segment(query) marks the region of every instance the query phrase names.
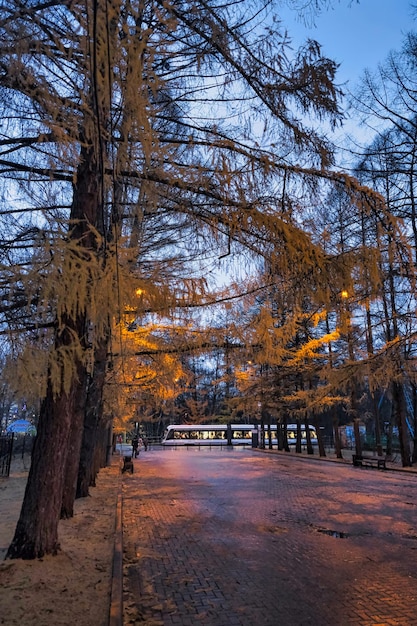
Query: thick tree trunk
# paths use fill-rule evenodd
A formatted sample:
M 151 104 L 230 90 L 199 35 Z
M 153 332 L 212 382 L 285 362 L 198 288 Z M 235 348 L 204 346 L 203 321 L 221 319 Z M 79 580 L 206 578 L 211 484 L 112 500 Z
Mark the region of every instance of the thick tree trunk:
M 56 554 L 59 548 L 58 537 L 58 524 L 62 513 L 66 516 L 71 515 L 78 467 L 80 445 L 76 442 L 80 432 L 83 398 L 79 388 L 85 381 L 85 367 L 79 362 L 75 362 L 73 379 L 68 392 L 54 388 L 52 378 L 48 376 L 47 393 L 41 407 L 37 437 L 23 503 L 15 534 L 5 558 L 36 559 L 48 554 Z M 72 229 L 68 237 L 79 245 L 79 263 L 88 263 L 89 254 L 96 252 L 96 240 L 90 225 L 96 225 L 99 206 L 98 171 L 93 148 L 82 148 L 71 212 Z M 89 304 L 83 301 L 74 317 L 63 317 L 55 337 L 55 349 L 86 348 L 86 313 L 82 312 Z M 72 427 L 78 433 L 71 438 Z M 65 490 L 65 503 L 63 508 L 64 486 Z M 77 289 L 76 282 L 71 288 Z
M 359 420 L 360 419 L 355 416 L 353 420 L 354 437 L 355 441 L 355 452 L 356 456 L 360 457 L 362 454 L 362 446 L 360 432 L 359 424 Z M 356 414 L 356 409 L 355 412 Z
M 336 457 L 341 459 L 343 458 L 341 441 L 339 429 L 339 421 L 338 416 L 334 413 L 332 421 L 334 438 L 334 442 Z
M 394 406 L 392 402 L 391 404 L 391 408 L 390 415 L 387 432 L 386 435 L 386 455 L 390 457 L 393 453 L 393 432 L 394 410 Z
M 302 452 L 302 448 L 301 439 L 302 439 L 301 424 L 299 419 L 297 419 L 297 428 L 296 447 L 296 453 L 300 453 Z
M 55 397 L 49 384 L 46 397 L 42 404 L 37 436 L 35 441 L 26 489 L 21 511 L 13 539 L 9 547 L 6 558 L 36 559 L 48 554 L 55 554 L 59 551 L 58 532 L 58 523 L 60 518 L 65 470 L 68 452 L 69 437 L 74 405 L 76 399 L 73 386 L 69 395 L 62 393 Z
M 375 441 L 376 449 L 378 456 L 383 456 L 383 448 L 381 438 L 381 429 L 380 416 L 378 404 L 375 392 L 372 392 L 372 398 L 374 418 L 375 432 Z
M 413 402 L 412 400 L 413 412 L 413 440 L 412 461 L 413 464 L 417 462 L 417 405 L 417 391 L 415 385 L 412 385 L 412 394 Z
M 273 447 L 272 442 L 272 436 L 271 421 L 271 417 L 268 413 L 267 421 L 267 425 L 268 441 L 268 449 L 270 449 L 270 451 Z
M 280 422 L 282 421 L 277 421 L 277 444 L 278 450 L 283 450 L 284 448 L 283 426 L 284 425 Z
M 108 338 L 103 338 L 100 343 L 99 347 L 96 351 L 93 375 L 89 382 L 85 407 L 84 425 L 83 430 L 82 441 L 78 473 L 76 495 L 77 498 L 89 496 L 89 487 L 95 484 L 97 469 L 95 461 L 95 450 L 97 443 L 99 432 L 99 426 L 103 418 L 102 412 L 103 406 L 103 392 L 107 366 Z
M 319 452 L 319 456 L 322 457 L 326 457 L 326 453 L 324 444 L 323 439 L 322 433 L 319 426 L 319 421 L 316 415 L 313 420 L 313 423 L 315 427 L 317 436 Z
M 90 411 L 88 417 L 86 414 L 84 424 L 79 466 L 77 480 L 76 498 L 85 497 L 89 496 L 89 487 L 94 485 L 94 454 L 97 437 L 97 425 L 96 421 L 97 417 L 94 413 Z
M 261 411 L 260 428 L 260 435 L 259 448 L 261 449 L 265 449 L 265 422 L 264 411 L 262 407 Z
M 309 424 L 307 419 L 305 419 L 304 426 L 305 426 L 306 438 L 307 453 L 313 456 L 314 452 L 313 446 L 311 440 L 311 433 L 309 428 Z
M 287 426 L 288 422 L 286 414 L 283 419 L 283 441 L 284 449 L 286 452 L 290 452 L 290 449 L 288 441 L 288 433 Z
M 68 445 L 68 451 L 67 460 L 64 478 L 64 486 L 62 499 L 61 518 L 65 519 L 73 517 L 74 513 L 74 503 L 76 495 L 77 480 L 80 455 L 81 443 L 83 435 L 86 392 L 86 381 L 87 373 L 84 367 L 76 384 L 74 383 L 78 388 L 76 395 L 76 403 L 73 410 L 70 435 Z
M 395 382 L 393 384 L 393 392 L 394 406 L 397 428 L 398 426 L 400 448 L 402 463 L 402 467 L 408 467 L 412 465 L 411 458 L 409 440 L 406 421 L 404 395 L 401 383 Z
M 109 437 L 109 429 L 111 428 L 111 424 L 102 417 L 99 424 L 99 433 L 97 439 L 97 444 L 95 448 L 95 456 L 96 462 L 95 466 L 96 470 L 95 475 L 96 476 L 101 468 L 108 466 L 107 452 L 107 448 Z

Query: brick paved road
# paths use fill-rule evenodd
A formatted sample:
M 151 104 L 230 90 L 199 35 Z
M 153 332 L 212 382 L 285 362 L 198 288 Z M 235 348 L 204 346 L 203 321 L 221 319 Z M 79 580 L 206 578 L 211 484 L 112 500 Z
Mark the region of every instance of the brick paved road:
M 305 626 L 411 626 L 417 623 L 417 474 L 356 468 L 348 465 L 269 454 L 250 450 L 154 450 L 141 454 L 135 462 L 135 473 L 123 478 L 124 578 L 124 624 L 155 626 Z

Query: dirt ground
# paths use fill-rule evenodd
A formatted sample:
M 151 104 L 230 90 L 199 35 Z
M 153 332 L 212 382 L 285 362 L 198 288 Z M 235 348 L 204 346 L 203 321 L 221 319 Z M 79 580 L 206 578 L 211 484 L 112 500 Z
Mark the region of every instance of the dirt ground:
M 100 471 L 96 486 L 90 490 L 90 496 L 76 501 L 74 518 L 67 520 L 62 520 L 59 525 L 59 536 L 61 551 L 56 557 L 49 556 L 34 561 L 4 560 L 7 549 L 13 537 L 19 515 L 28 473 L 28 460 L 15 457 L 12 461 L 10 477 L 0 479 L 0 624 L 26 626 L 106 626 L 108 622 L 111 588 L 111 581 L 117 496 L 120 478 L 120 469 L 118 458 L 114 458 L 111 466 Z

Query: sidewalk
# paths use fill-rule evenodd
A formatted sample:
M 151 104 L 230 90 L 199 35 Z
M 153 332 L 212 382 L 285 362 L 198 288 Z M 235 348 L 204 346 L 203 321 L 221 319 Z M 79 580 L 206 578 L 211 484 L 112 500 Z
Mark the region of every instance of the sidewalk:
M 334 571 L 335 581 L 343 575 L 350 562 L 365 562 L 364 568 L 377 585 L 392 572 L 394 584 L 393 591 L 381 586 L 380 594 L 395 595 L 396 571 L 408 566 L 407 556 L 413 555 L 417 533 L 414 507 L 417 502 L 414 480 L 416 469 L 393 466 L 396 471 L 353 468 L 346 452 L 344 460 L 266 450 L 176 451 L 154 447 L 134 460 L 134 474 L 121 474 L 122 456 L 131 454 L 131 446 L 123 444 L 113 456 L 112 466 L 101 471 L 90 497 L 77 501 L 75 518 L 60 522 L 61 555 L 33 562 L 0 562 L 0 615 L 8 626 L 67 626 L 75 621 L 78 626 L 129 626 L 137 624 L 149 626 L 184 626 L 201 622 L 206 626 L 267 626 L 287 626 L 286 621 L 273 621 L 263 603 L 249 591 L 242 594 L 241 587 L 253 587 L 262 598 L 278 592 L 268 584 L 281 572 L 279 581 L 285 590 L 290 581 L 304 598 L 309 575 L 317 596 L 327 594 L 327 587 L 316 589 L 323 565 L 309 549 L 314 545 L 320 552 L 325 530 L 348 533 L 352 524 L 362 528 L 362 532 L 338 543 L 356 544 L 338 555 L 343 569 Z M 12 465 L 12 477 L 0 481 L 0 550 L 4 555 L 12 538 L 19 513 L 29 465 L 16 460 Z M 396 612 L 384 621 L 360 621 L 356 611 L 352 621 L 342 622 L 340 626 L 370 624 L 408 626 L 415 623 L 414 616 L 407 621 L 395 597 L 392 601 Z M 357 541 L 365 542 L 374 527 L 378 529 L 378 549 L 358 551 Z M 348 509 L 337 516 L 328 508 L 339 500 L 355 508 L 355 516 Z M 398 597 L 416 580 L 412 569 L 398 585 Z M 252 622 L 240 615 L 242 609 L 230 605 L 229 595 L 240 599 Z M 402 560 L 390 555 L 398 540 L 403 548 Z M 327 623 L 289 621 L 288 626 L 311 624 L 321 626 Z M 363 503 L 351 502 L 356 488 Z M 331 543 L 322 547 L 330 556 L 335 546 Z M 417 610 L 412 595 L 409 608 Z M 291 610 L 297 614 L 299 599 Z M 252 612 L 252 606 L 260 610 L 255 616 Z M 265 563 L 265 580 L 260 573 Z M 381 484 L 389 487 L 380 494 Z M 305 570 L 299 565 L 306 559 Z
M 29 459 L 13 458 L 10 478 L 0 478 L 0 623 L 10 626 L 68 626 L 73 623 L 79 626 L 108 626 L 110 597 L 112 581 L 112 565 L 114 552 L 115 518 L 117 497 L 121 490 L 120 458 L 114 455 L 112 466 L 100 470 L 95 487 L 91 488 L 89 497 L 76 500 L 74 518 L 60 521 L 58 530 L 61 552 L 56 556 L 49 556 L 32 561 L 13 560 L 3 561 L 8 547 L 13 537 L 22 502 L 29 469 Z
M 256 450 L 260 452 L 275 454 L 286 456 L 292 456 L 310 461 L 322 461 L 350 465 L 352 465 L 352 458 L 355 453 L 355 449 L 348 449 L 344 448 L 342 451 L 342 459 L 337 458 L 334 449 L 326 449 L 326 457 L 320 457 L 315 449 L 315 454 L 309 455 L 304 451 L 300 454 L 293 451 L 289 452 L 281 451 L 274 449 L 270 450 L 266 448 L 265 450 Z M 386 470 L 417 473 L 417 466 L 407 467 L 402 467 L 400 453 L 396 453 L 391 461 L 386 461 Z M 371 451 L 365 451 L 363 455 L 377 457 L 376 453 Z
M 348 460 L 332 463 L 328 460 L 272 451 L 225 450 L 153 450 L 136 459 L 134 474 L 123 477 L 124 607 L 124 625 L 171 626 L 306 626 L 413 626 L 417 611 L 417 565 L 415 559 L 417 488 L 414 472 L 354 468 Z

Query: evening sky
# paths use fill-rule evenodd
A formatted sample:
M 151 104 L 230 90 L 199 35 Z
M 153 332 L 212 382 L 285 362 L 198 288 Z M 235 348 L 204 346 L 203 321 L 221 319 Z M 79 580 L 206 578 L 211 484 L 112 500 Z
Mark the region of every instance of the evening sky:
M 417 28 L 417 10 L 413 10 L 411 0 L 336 0 L 332 0 L 330 8 L 322 10 L 313 23 L 306 23 L 292 10 L 284 8 L 280 11 L 282 22 L 292 40 L 295 49 L 308 38 L 314 39 L 321 44 L 323 54 L 339 63 L 336 82 L 346 92 L 355 90 L 365 69 L 376 70 L 379 63 L 383 63 L 391 50 L 401 50 L 407 33 Z M 344 143 L 343 137 L 348 134 L 354 137 L 360 143 L 367 142 L 371 137 L 364 128 L 360 128 L 357 120 L 352 118 L 346 122 L 333 139 L 340 145 Z M 299 0 L 300 7 L 306 2 Z
M 283 21 L 295 43 L 299 43 L 309 37 L 318 41 L 322 46 L 323 53 L 340 64 L 338 75 L 342 82 L 348 80 L 351 89 L 365 68 L 374 69 L 384 60 L 392 49 L 400 49 L 403 43 L 405 34 L 416 26 L 410 1 L 406 0 L 359 0 L 333 0 L 331 8 L 321 12 L 315 19 L 315 24 L 305 24 L 295 15 L 294 11 L 283 10 Z

